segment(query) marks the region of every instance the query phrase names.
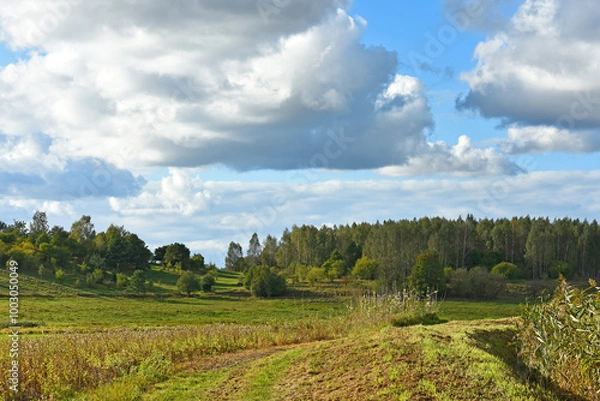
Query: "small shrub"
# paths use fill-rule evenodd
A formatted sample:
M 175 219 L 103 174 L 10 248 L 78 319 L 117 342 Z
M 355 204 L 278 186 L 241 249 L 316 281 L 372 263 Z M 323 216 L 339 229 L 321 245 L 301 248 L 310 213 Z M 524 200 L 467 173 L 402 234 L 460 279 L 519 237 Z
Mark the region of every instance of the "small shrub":
M 116 276 L 116 284 L 118 288 L 123 288 L 127 287 L 129 279 L 127 275 L 121 273 L 117 273 Z
M 212 291 L 212 288 L 216 282 L 214 275 L 210 274 L 203 275 L 200 280 L 200 286 L 202 291 L 204 292 L 208 292 Z
M 91 288 L 95 286 L 96 282 L 92 274 L 90 273 L 88 273 L 85 278 L 85 280 L 86 286 Z
M 55 273 L 55 277 L 57 281 L 58 282 L 63 284 L 66 279 L 66 274 L 64 270 L 60 269 L 57 269 Z
M 94 270 L 92 274 L 92 277 L 95 283 L 101 283 L 104 277 L 104 272 L 100 269 L 98 268 Z
M 196 292 L 201 288 L 199 280 L 196 278 L 195 274 L 190 271 L 185 271 L 180 277 L 177 281 L 176 285 L 179 291 L 186 294 L 190 296 L 192 292 Z
M 147 289 L 146 284 L 146 276 L 144 271 L 140 270 L 136 270 L 133 274 L 129 280 L 127 288 L 132 292 L 141 293 L 145 293 Z
M 312 267 L 308 272 L 306 276 L 306 278 L 311 285 L 314 285 L 325 281 L 327 277 L 326 273 L 324 268 L 316 267 Z

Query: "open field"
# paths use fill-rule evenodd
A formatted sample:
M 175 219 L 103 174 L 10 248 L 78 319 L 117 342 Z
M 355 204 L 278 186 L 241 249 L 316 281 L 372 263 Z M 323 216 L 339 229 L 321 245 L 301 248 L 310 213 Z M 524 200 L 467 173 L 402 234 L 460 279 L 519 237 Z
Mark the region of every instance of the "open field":
M 52 400 L 186 400 L 190 399 L 251 400 L 363 399 L 436 400 L 494 400 L 499 398 L 519 400 L 558 400 L 570 397 L 543 390 L 527 380 L 527 371 L 516 361 L 516 350 L 510 346 L 520 308 L 518 302 L 442 301 L 438 306 L 440 317 L 448 323 L 431 326 L 391 327 L 389 317 L 366 316 L 350 309 L 353 299 L 304 291 L 292 291 L 290 296 L 280 299 L 255 299 L 237 285 L 239 278 L 236 274 L 220 274 L 214 292 L 187 297 L 174 293 L 174 274 L 162 271 L 153 271 L 157 289 L 145 295 L 116 294 L 109 288 L 82 289 L 21 275 L 21 285 L 26 291 L 20 300 L 21 319 L 35 324 L 22 330 L 21 353 L 22 394 L 12 399 L 4 385 L 0 390 L 5 399 L 26 400 L 42 398 Z M 0 313 L 7 315 L 5 302 L 0 308 Z M 1 356 L 0 363 L 9 363 L 6 356 Z

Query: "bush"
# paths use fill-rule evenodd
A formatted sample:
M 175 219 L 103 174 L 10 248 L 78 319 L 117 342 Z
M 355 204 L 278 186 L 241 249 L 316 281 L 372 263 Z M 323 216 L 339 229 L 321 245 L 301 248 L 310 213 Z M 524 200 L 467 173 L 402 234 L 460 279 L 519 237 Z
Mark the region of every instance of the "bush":
M 449 290 L 450 295 L 461 298 L 484 299 L 495 299 L 506 287 L 506 279 L 502 276 L 495 274 L 490 274 L 486 267 L 477 267 L 469 270 L 462 268 L 456 270 L 450 279 Z
M 140 293 L 145 293 L 147 289 L 146 284 L 146 279 L 145 281 L 146 276 L 144 271 L 140 270 L 135 270 L 128 283 L 128 289 L 133 292 Z
M 101 283 L 104 277 L 104 272 L 100 269 L 98 268 L 94 270 L 92 274 L 92 277 L 95 283 Z
M 571 267 L 567 262 L 561 261 L 555 261 L 551 266 L 549 270 L 549 277 L 554 279 L 558 279 L 561 275 L 566 278 L 572 278 L 574 273 Z
M 521 357 L 529 367 L 536 370 L 559 387 L 581 399 L 600 400 L 600 311 L 600 287 L 591 279 L 589 289 L 581 290 L 569 286 L 563 279 L 552 299 L 546 302 L 541 298 L 537 304 L 528 305 L 523 309 L 522 320 L 519 324 L 517 337 Z
M 55 276 L 56 280 L 60 283 L 63 283 L 66 279 L 66 274 L 63 269 L 58 269 L 57 271 L 56 269 Z
M 200 280 L 200 286 L 202 291 L 204 292 L 208 292 L 212 291 L 212 288 L 216 282 L 216 280 L 213 274 L 208 273 L 208 274 L 203 275 Z
M 306 278 L 312 286 L 313 285 L 323 282 L 326 280 L 327 276 L 324 268 L 316 267 L 312 267 L 308 272 L 306 276 Z
M 200 290 L 200 283 L 194 274 L 190 271 L 185 271 L 180 277 L 177 281 L 176 285 L 180 292 L 185 293 L 189 296 L 192 294 L 190 293 Z
M 251 267 L 246 273 L 244 283 L 245 287 L 249 289 L 254 296 L 261 297 L 268 297 L 282 295 L 287 290 L 285 278 L 277 274 L 270 267 L 263 265 Z
M 117 273 L 116 276 L 116 284 L 118 288 L 123 288 L 127 287 L 129 279 L 127 275 L 121 273 Z
M 373 259 L 366 257 L 362 257 L 358 259 L 351 273 L 354 276 L 366 280 L 371 280 L 375 279 L 379 265 L 377 261 Z
M 491 273 L 503 276 L 507 279 L 511 280 L 516 278 L 518 270 L 517 265 L 507 262 L 502 262 L 492 267 Z

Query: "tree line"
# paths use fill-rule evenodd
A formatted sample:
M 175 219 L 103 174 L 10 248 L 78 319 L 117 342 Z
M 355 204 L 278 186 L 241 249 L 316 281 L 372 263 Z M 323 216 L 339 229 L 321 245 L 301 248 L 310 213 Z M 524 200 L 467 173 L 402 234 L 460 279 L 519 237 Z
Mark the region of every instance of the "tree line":
M 0 221 L 0 262 L 3 266 L 11 259 L 17 260 L 22 271 L 37 274 L 41 277 L 53 275 L 60 281 L 68 274 L 79 276 L 87 284 L 91 285 L 109 282 L 118 286 L 127 286 L 138 292 L 144 291 L 146 283 L 143 272 L 153 264 L 180 271 L 191 271 L 204 274 L 209 270 L 214 270 L 216 266 L 207 266 L 202 255 L 198 253 L 192 255 L 189 248 L 183 244 L 177 242 L 159 247 L 153 253 L 141 238 L 121 226 L 111 224 L 104 232 L 96 232 L 90 216 L 85 215 L 73 223 L 68 231 L 60 226 L 49 227 L 46 212 L 36 211 L 30 223 L 15 220 L 10 224 Z
M 389 287 L 407 284 L 419 255 L 429 250 L 436 252 L 443 266 L 455 270 L 468 271 L 474 268 L 491 269 L 502 262 L 507 262 L 517 267 L 512 277 L 524 279 L 539 279 L 561 275 L 567 276 L 600 277 L 600 228 L 596 220 L 592 221 L 566 218 L 552 220 L 546 217 L 519 217 L 495 219 L 475 219 L 471 214 L 465 218 L 451 219 L 439 217 L 369 223 L 317 227 L 310 225 L 295 226 L 285 230 L 279 239 L 268 234 L 262 243 L 256 233 L 250 238 L 245 254 L 241 244 L 231 241 L 225 260 L 225 269 L 243 272 L 254 266 L 263 265 L 284 273 L 292 280 L 302 281 L 316 278 L 342 278 L 362 270 Z

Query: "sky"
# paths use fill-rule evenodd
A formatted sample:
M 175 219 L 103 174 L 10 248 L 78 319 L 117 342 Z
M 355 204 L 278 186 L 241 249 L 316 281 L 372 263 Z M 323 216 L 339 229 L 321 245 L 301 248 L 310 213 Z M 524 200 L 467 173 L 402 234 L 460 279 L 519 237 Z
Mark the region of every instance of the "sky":
M 139 235 L 151 248 L 179 241 L 221 267 L 230 240 L 246 246 L 252 234 L 280 236 L 284 228 L 302 224 L 335 225 L 429 216 L 495 218 L 529 215 L 597 219 L 600 212 L 600 22 L 597 0 L 352 0 L 125 0 L 27 0 L 0 3 L 0 221 L 30 220 L 36 210 L 46 211 L 50 225 L 70 226 L 83 215 L 90 215 L 98 233 L 113 223 Z

